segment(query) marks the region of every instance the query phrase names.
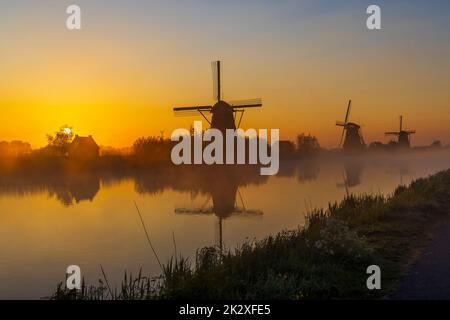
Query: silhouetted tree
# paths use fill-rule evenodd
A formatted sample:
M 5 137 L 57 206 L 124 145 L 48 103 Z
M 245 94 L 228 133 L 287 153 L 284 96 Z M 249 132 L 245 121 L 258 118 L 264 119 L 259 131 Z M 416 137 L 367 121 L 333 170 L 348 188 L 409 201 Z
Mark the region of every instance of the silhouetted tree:
M 310 135 L 306 135 L 302 133 L 297 136 L 297 142 L 296 140 L 297 147 L 297 151 L 299 155 L 312 155 L 318 153 L 321 149 L 318 140 L 315 136 Z
M 291 158 L 295 156 L 295 145 L 293 142 L 285 140 L 286 141 L 279 141 L 279 150 L 280 158 L 283 159 L 287 159 Z
M 133 145 L 133 149 L 134 153 L 139 161 L 152 162 L 165 162 L 170 161 L 170 157 L 171 149 L 173 144 L 171 140 L 165 139 L 161 136 L 159 137 L 141 137 L 136 140 Z
M 384 150 L 388 147 L 381 142 L 379 141 L 375 141 L 370 143 L 368 149 L 374 151 L 379 151 Z
M 71 126 L 64 125 L 53 135 L 47 134 L 48 147 L 53 154 L 59 155 L 63 155 L 67 154 L 69 146 L 74 138 L 74 133 Z

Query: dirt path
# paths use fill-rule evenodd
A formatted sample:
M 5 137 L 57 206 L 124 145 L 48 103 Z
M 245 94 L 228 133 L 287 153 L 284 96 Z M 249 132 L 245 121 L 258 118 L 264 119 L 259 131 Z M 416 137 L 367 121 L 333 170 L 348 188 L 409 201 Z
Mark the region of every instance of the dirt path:
M 441 229 L 416 264 L 411 267 L 408 274 L 395 292 L 389 296 L 389 299 L 423 299 L 427 300 L 434 299 L 440 299 L 450 300 L 450 222 L 448 222 Z

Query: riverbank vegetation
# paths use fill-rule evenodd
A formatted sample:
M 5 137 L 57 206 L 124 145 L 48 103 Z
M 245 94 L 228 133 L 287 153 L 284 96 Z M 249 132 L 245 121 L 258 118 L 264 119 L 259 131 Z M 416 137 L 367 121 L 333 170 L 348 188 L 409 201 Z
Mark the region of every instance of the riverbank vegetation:
M 385 297 L 405 273 L 408 267 L 418 256 L 440 224 L 448 218 L 450 211 L 450 169 L 427 178 L 415 180 L 410 186 L 400 186 L 389 196 L 376 195 L 348 196 L 341 202 L 331 204 L 325 209 L 316 209 L 309 213 L 306 226 L 290 231 L 284 231 L 260 241 L 247 242 L 235 249 L 223 253 L 217 248 L 204 248 L 198 251 L 195 261 L 180 257 L 175 257 L 163 265 L 162 274 L 157 277 L 144 277 L 141 272 L 137 275 L 125 274 L 122 285 L 118 288 L 112 287 L 106 273 L 96 286 L 83 284 L 82 290 L 68 290 L 63 283 L 58 285 L 51 299 L 347 299 L 373 299 Z M 374 264 L 381 268 L 382 290 L 368 290 L 366 286 L 366 268 Z

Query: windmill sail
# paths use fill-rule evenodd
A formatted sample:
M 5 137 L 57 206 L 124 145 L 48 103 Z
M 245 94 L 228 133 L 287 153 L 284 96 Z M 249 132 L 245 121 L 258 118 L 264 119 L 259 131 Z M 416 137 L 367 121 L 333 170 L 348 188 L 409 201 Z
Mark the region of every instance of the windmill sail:
M 348 121 L 351 110 L 352 102 L 353 101 L 349 100 L 348 106 L 344 122 L 347 123 Z
M 345 116 L 344 121 L 337 121 L 336 126 L 342 127 L 342 133 L 340 139 L 339 146 L 343 146 L 344 149 L 349 150 L 362 150 L 365 146 L 364 140 L 362 134 L 361 127 L 359 124 L 349 121 L 352 107 L 352 100 L 349 100 Z
M 230 103 L 226 102 L 222 100 L 221 79 L 222 70 L 220 61 L 214 61 L 212 64 L 213 88 L 213 98 L 215 101 L 214 105 L 177 107 L 173 108 L 174 111 L 177 116 L 186 116 L 201 115 L 210 124 L 212 128 L 218 129 L 223 132 L 227 129 L 231 129 L 235 130 L 240 125 L 244 112 L 246 108 L 254 108 L 262 106 L 262 101 L 260 98 L 235 101 Z M 236 124 L 237 118 L 235 114 L 240 113 L 240 116 L 237 127 Z M 206 113 L 210 113 L 212 115 L 211 119 L 208 119 Z
M 229 102 L 230 106 L 231 106 L 234 108 L 244 108 L 261 107 L 262 105 L 262 99 L 260 98 L 257 98 L 253 99 L 239 100 L 231 101 Z
M 345 126 L 344 126 L 341 137 L 339 144 L 339 146 L 342 146 L 344 140 L 345 130 Z
M 199 110 L 204 111 L 208 111 L 213 107 L 211 106 L 193 106 L 189 107 L 176 107 L 172 110 L 177 111 L 188 111 L 192 110 L 197 111 Z
M 216 102 L 221 100 L 221 65 L 220 61 L 213 61 L 212 64 L 213 87 L 213 98 Z
M 193 106 L 189 107 L 177 107 L 173 108 L 173 109 L 175 116 L 182 117 L 190 116 L 194 116 L 198 115 L 198 113 L 206 112 L 210 112 L 212 108 L 212 106 Z
M 339 146 L 342 146 L 343 143 L 346 130 L 346 126 L 348 125 L 349 115 L 350 117 L 351 107 L 352 102 L 353 101 L 349 100 L 347 109 L 345 117 L 345 119 L 342 123 L 342 121 L 337 121 L 336 124 L 337 126 L 341 126 L 343 127 L 341 137 L 339 144 Z

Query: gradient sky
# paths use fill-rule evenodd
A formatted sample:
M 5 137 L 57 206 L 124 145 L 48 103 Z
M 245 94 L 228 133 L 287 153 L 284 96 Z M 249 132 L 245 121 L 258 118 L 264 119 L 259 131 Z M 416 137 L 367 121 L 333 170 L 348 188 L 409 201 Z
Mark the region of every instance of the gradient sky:
M 0 140 L 27 140 L 36 148 L 46 143 L 45 135 L 68 123 L 81 135 L 92 134 L 100 145 L 128 146 L 139 136 L 158 135 L 162 129 L 167 137 L 174 128 L 187 127 L 197 118 L 174 118 L 172 106 L 203 104 L 212 102 L 212 80 L 210 62 L 219 59 L 223 61 L 223 88 L 225 100 L 262 97 L 264 108 L 247 112 L 241 126 L 259 128 L 279 128 L 282 139 L 293 139 L 299 131 L 316 135 L 325 147 L 337 146 L 341 132 L 334 124 L 336 120 L 343 120 L 348 99 L 354 100 L 351 120 L 362 122 L 366 143 L 375 140 L 388 141 L 382 132 L 397 129 L 399 114 L 405 115 L 405 127 L 418 130 L 412 144 L 430 144 L 435 138 L 450 144 L 450 1 L 385 1 L 316 1 L 235 0 L 221 1 L 151 1 L 79 0 L 67 1 L 21 0 L 13 1 L 0 0 L 0 105 L 1 111 Z M 82 31 L 68 31 L 65 26 L 66 6 L 77 3 L 82 9 Z M 365 28 L 366 9 L 369 4 L 380 4 L 382 11 L 382 31 L 370 31 Z

